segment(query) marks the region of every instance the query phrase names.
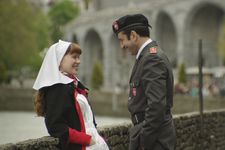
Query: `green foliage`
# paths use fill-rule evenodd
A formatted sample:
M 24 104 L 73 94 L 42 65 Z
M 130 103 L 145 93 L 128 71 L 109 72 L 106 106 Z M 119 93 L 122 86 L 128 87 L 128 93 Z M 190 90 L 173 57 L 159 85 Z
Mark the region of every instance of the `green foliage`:
M 46 18 L 41 12 L 41 11 L 27 3 L 27 0 L 22 0 L 18 1 L 12 0 L 1 0 L 0 3 L 0 43 L 0 49 L 1 51 L 0 56 L 0 60 L 4 63 L 7 70 L 13 70 L 21 68 L 23 66 L 33 66 L 32 62 L 37 59 L 39 51 L 43 49 L 47 45 L 49 41 L 48 34 L 48 26 L 46 22 Z
M 49 12 L 49 16 L 51 20 L 51 36 L 53 41 L 56 42 L 61 38 L 63 34 L 62 31 L 62 27 L 77 16 L 78 16 L 79 12 L 79 7 L 75 5 L 74 4 L 72 1 L 68 0 L 64 0 L 57 3 L 53 6 L 52 7 Z
M 91 87 L 94 89 L 98 90 L 103 84 L 103 78 L 104 80 L 102 66 L 100 63 L 95 63 L 94 67 L 93 68 L 91 82 Z
M 39 52 L 41 51 L 48 46 L 51 41 L 49 33 L 50 23 L 48 16 L 43 14 L 40 10 L 39 12 L 35 14 L 37 15 L 34 17 L 36 17 L 34 25 L 34 32 L 36 33 L 35 37 L 36 35 L 36 40 Z
M 219 52 L 221 55 L 225 63 L 225 20 L 222 27 L 221 37 L 220 35 L 218 46 L 219 50 Z
M 184 83 L 184 85 L 187 81 L 186 76 L 186 70 L 185 72 L 186 68 L 184 63 L 182 63 L 179 68 L 179 72 L 178 76 L 179 74 L 178 81 L 180 83 Z
M 43 59 L 40 55 L 39 53 L 35 55 L 34 56 L 35 59 L 31 59 L 31 61 L 30 61 L 32 64 L 32 70 L 36 72 L 38 72 L 41 66 Z

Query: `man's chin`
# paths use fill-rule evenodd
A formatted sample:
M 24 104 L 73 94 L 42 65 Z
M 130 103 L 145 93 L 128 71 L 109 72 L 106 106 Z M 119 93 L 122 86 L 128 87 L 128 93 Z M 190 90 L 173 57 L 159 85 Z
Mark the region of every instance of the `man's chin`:
M 136 55 L 136 53 L 132 51 L 129 51 L 129 54 L 132 55 Z
M 131 51 L 131 55 L 134 56 L 137 54 L 132 52 Z

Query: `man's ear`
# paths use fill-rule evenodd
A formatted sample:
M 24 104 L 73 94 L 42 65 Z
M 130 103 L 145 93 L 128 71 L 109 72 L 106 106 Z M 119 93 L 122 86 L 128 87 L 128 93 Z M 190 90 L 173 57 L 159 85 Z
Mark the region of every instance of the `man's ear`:
M 138 40 L 137 39 L 138 34 L 133 30 L 132 30 L 130 34 L 130 39 L 134 41 Z

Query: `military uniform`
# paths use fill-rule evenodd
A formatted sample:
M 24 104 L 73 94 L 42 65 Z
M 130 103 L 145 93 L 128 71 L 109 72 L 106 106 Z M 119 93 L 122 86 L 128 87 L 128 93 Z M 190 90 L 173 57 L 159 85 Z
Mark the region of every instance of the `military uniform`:
M 130 79 L 130 91 L 129 95 L 128 106 L 134 126 L 130 129 L 130 150 L 135 150 L 141 146 L 147 149 L 155 150 L 154 146 L 155 147 L 162 147 L 162 149 L 174 150 L 175 142 L 175 133 L 172 116 L 170 111 L 173 104 L 173 76 L 171 67 L 169 62 L 166 56 L 163 52 L 157 45 L 155 41 L 153 41 L 145 47 L 136 61 L 134 66 L 132 72 Z
M 164 52 L 160 49 L 155 41 L 150 41 L 148 30 L 149 32 L 148 27 L 152 28 L 151 27 L 148 22 L 147 18 L 141 14 L 135 14 L 133 15 L 127 15 L 122 17 L 114 22 L 112 26 L 114 32 L 118 37 L 120 33 L 120 43 L 122 48 L 129 48 L 134 52 L 134 44 L 138 49 L 140 45 L 142 45 L 140 49 L 135 52 L 137 52 L 136 61 L 133 68 L 130 79 L 130 88 L 128 104 L 128 109 L 131 115 L 131 119 L 134 126 L 131 127 L 130 132 L 130 137 L 129 150 L 138 150 L 142 149 L 151 150 L 175 150 L 176 140 L 175 129 L 171 112 L 171 109 L 173 105 L 173 77 L 172 68 L 168 59 Z M 133 29 L 134 32 L 134 27 L 137 31 L 135 33 L 139 35 L 137 37 L 133 32 L 133 37 L 136 36 L 133 40 L 129 39 L 131 38 L 130 34 Z M 121 39 L 123 34 L 127 36 L 127 39 Z M 140 27 L 144 30 L 139 31 Z M 146 41 L 142 44 L 141 41 Z

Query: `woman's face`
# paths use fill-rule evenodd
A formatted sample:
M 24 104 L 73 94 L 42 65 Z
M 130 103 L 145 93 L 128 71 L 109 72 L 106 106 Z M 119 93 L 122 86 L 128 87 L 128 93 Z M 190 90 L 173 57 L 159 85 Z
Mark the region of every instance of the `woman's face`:
M 69 53 L 65 55 L 62 60 L 60 64 L 60 71 L 66 73 L 68 73 L 70 75 L 77 75 L 78 71 L 78 69 L 80 62 L 80 54 L 75 53 L 71 54 Z

